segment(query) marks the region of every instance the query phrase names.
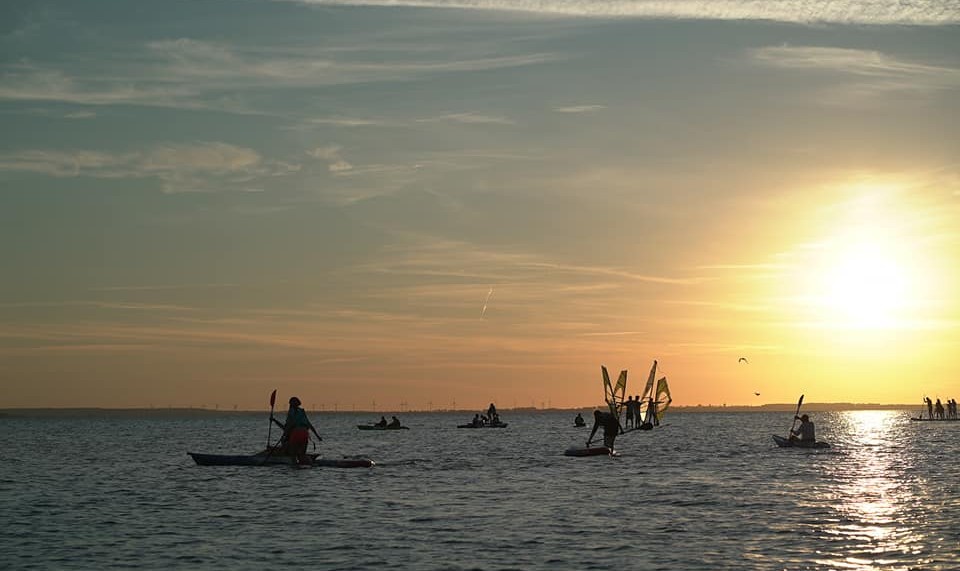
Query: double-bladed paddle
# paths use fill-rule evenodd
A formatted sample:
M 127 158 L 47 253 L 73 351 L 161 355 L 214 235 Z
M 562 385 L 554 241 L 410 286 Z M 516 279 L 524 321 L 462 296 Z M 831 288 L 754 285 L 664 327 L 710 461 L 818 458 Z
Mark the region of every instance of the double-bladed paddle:
M 805 395 L 801 395 L 799 399 L 797 404 L 797 408 L 794 416 L 792 425 L 789 433 L 788 434 L 788 441 L 793 434 L 794 429 L 796 425 L 797 417 L 803 401 Z
M 268 423 L 268 436 L 266 446 L 270 449 L 271 441 L 271 433 L 272 425 L 274 421 L 273 416 L 275 402 L 276 398 L 276 394 L 277 390 L 275 389 L 271 392 L 270 400 L 270 404 L 271 408 L 270 413 L 270 417 Z

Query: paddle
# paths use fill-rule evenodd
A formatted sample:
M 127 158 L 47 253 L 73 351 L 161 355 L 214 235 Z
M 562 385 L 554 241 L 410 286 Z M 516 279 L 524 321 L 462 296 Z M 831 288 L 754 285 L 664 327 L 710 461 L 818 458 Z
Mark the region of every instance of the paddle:
M 794 429 L 796 425 L 797 417 L 803 401 L 804 395 L 802 394 L 798 401 L 796 411 L 794 416 L 792 425 L 789 433 L 788 434 L 788 441 L 792 437 Z
M 270 404 L 271 408 L 270 413 L 270 417 L 268 423 L 268 436 L 266 444 L 267 448 L 270 448 L 272 426 L 274 421 L 273 416 L 277 390 L 275 389 L 271 392 L 270 400 Z

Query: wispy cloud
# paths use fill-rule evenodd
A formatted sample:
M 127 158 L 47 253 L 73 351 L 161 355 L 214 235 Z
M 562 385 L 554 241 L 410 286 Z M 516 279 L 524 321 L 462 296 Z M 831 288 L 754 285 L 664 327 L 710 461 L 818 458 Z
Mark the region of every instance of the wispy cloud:
M 149 42 L 140 48 L 102 58 L 73 61 L 69 72 L 57 65 L 33 61 L 23 61 L 0 68 L 0 100 L 65 102 L 86 105 L 107 105 L 124 104 L 191 109 L 214 109 L 225 112 L 255 114 L 260 112 L 234 94 L 257 88 L 270 90 L 412 80 L 435 74 L 467 72 L 534 65 L 555 60 L 557 55 L 545 53 L 510 55 L 460 55 L 443 52 L 426 55 L 402 52 L 386 62 L 381 58 L 368 60 L 342 59 L 337 49 L 311 46 L 279 50 L 256 46 L 246 47 L 185 38 Z M 351 125 L 348 119 L 339 124 Z
M 591 113 L 599 111 L 607 107 L 603 105 L 575 105 L 573 106 L 564 106 L 554 107 L 553 111 L 560 113 L 578 114 L 583 113 Z
M 319 147 L 306 152 L 313 157 L 327 162 L 329 171 L 335 174 L 351 170 L 354 167 L 341 156 L 341 147 L 336 145 L 329 145 L 331 146 Z
M 257 177 L 285 175 L 297 171 L 298 165 L 266 160 L 254 150 L 220 142 L 205 142 L 201 143 L 160 145 L 145 151 L 119 153 L 96 151 L 28 150 L 0 154 L 0 171 L 15 171 L 32 172 L 57 177 L 71 177 L 86 176 L 98 178 L 155 178 L 161 181 L 164 192 L 209 191 L 224 189 L 223 185 L 245 183 Z
M 926 25 L 960 23 L 960 11 L 953 0 L 931 0 L 923 2 L 903 2 L 899 0 L 853 0 L 829 2 L 818 0 L 768 0 L 761 2 L 749 2 L 741 0 L 527 0 L 287 0 L 304 4 L 326 6 L 403 6 L 419 8 L 446 8 L 495 11 L 516 11 L 546 15 L 613 18 L 634 18 L 740 20 L 767 20 L 804 23 L 827 22 L 865 24 L 905 24 Z
M 823 72 L 839 74 L 848 78 L 848 82 L 832 91 L 842 97 L 833 97 L 838 101 L 850 100 L 858 97 L 900 91 L 923 92 L 960 88 L 960 69 L 913 62 L 895 57 L 878 51 L 818 46 L 771 46 L 750 50 L 749 56 L 753 62 L 765 66 L 801 72 Z
M 501 116 L 496 116 L 486 115 L 468 112 L 462 113 L 450 113 L 432 117 L 418 119 L 417 122 L 451 122 L 469 124 L 495 124 L 510 125 L 515 124 L 515 121 Z

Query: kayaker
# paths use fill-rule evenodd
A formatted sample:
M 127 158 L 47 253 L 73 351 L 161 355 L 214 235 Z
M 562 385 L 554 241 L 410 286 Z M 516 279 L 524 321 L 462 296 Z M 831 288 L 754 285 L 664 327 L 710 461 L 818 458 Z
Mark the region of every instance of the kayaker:
M 583 418 L 581 413 L 578 413 L 575 419 L 574 423 L 576 427 L 582 427 L 586 425 L 584 418 Z
M 309 464 L 310 461 L 306 453 L 311 430 L 318 440 L 322 440 L 310 421 L 301 405 L 300 399 L 294 396 L 290 398 L 288 414 L 282 426 L 284 430 L 283 440 L 286 444 L 288 454 L 296 456 L 299 464 Z
M 397 417 L 396 416 L 392 416 L 391 422 L 389 423 L 388 428 L 401 428 L 401 423 Z
M 618 418 L 609 412 L 602 412 L 599 410 L 594 410 L 594 417 L 595 421 L 591 432 L 586 444 L 589 449 L 591 442 L 598 429 L 603 426 L 603 438 L 604 446 L 613 451 L 615 437 L 624 430 L 620 424 Z
M 815 430 L 814 423 L 809 420 L 809 416 L 806 414 L 794 418 L 801 421 L 799 427 L 795 430 L 791 430 L 791 440 L 798 440 L 802 443 L 809 443 L 811 444 L 815 442 Z
M 381 417 L 380 421 L 375 424 L 375 426 L 382 428 L 386 427 L 388 423 L 384 416 L 381 416 Z

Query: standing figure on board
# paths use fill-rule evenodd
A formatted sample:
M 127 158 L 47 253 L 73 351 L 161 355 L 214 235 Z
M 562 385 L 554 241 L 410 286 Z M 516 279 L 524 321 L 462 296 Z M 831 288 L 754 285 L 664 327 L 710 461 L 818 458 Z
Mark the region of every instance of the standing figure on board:
M 635 427 L 634 418 L 634 404 L 633 397 L 629 396 L 625 404 L 626 416 L 625 425 L 624 425 L 626 429 L 633 428 Z
M 935 417 L 939 420 L 944 420 L 944 409 L 940 399 L 938 398 L 936 401 L 934 409 L 935 411 Z
M 933 406 L 931 399 L 928 397 L 924 397 L 924 400 L 927 406 L 928 412 L 928 419 L 934 419 Z
M 300 399 L 294 396 L 289 399 L 289 409 L 284 424 L 271 417 L 272 420 L 283 428 L 283 435 L 281 441 L 285 443 L 287 453 L 296 457 L 299 464 L 309 464 L 310 460 L 306 453 L 311 430 L 318 440 L 322 440 L 302 408 Z
M 603 438 L 604 446 L 609 448 L 612 453 L 614 446 L 614 442 L 617 435 L 623 431 L 618 418 L 609 412 L 602 412 L 599 410 L 594 410 L 594 417 L 595 421 L 591 432 L 586 444 L 589 449 L 593 438 L 599 428 L 603 426 Z

